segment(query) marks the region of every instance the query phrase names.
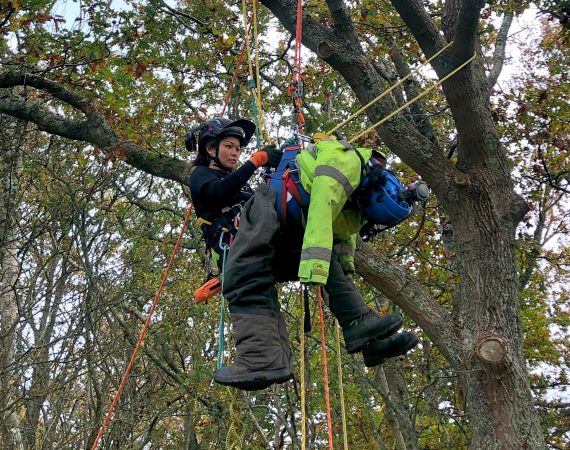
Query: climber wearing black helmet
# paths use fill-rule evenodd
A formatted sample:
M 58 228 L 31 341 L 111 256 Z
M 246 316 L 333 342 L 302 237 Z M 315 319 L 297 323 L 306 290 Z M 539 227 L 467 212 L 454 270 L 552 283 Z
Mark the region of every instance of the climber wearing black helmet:
M 199 125 L 186 134 L 185 145 L 190 152 L 198 151 L 197 156 L 193 162 L 189 182 L 192 200 L 206 243 L 207 250 L 215 250 L 214 259 L 221 254 L 220 244 L 228 244 L 236 230 L 234 220 L 242 206 L 254 193 L 247 182 L 258 167 L 275 167 L 281 159 L 281 152 L 272 146 L 265 147 L 254 153 L 246 162 L 236 169 L 242 148 L 247 146 L 255 131 L 255 124 L 245 119 L 233 121 L 226 118 L 216 118 Z

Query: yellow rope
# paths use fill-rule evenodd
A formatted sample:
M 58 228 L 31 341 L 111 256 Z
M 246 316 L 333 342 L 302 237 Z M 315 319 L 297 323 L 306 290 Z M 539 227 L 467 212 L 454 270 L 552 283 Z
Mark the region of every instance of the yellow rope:
M 472 61 L 476 56 L 476 54 L 472 54 L 474 55 L 447 75 L 435 83 L 418 95 L 373 125 L 365 130 L 352 137 L 348 142 L 352 143 L 365 134 L 389 120 L 401 111 L 413 103 L 422 98 L 426 95 L 460 70 Z
M 229 420 L 230 424 L 227 431 L 226 440 L 224 448 L 228 450 L 240 450 L 243 448 L 243 444 L 245 433 L 245 427 L 240 419 L 241 411 L 240 405 L 238 403 L 237 393 L 233 389 L 227 388 L 228 394 L 231 400 L 229 410 L 230 415 Z
M 263 121 L 264 120 L 261 97 L 261 85 L 259 63 L 259 48 L 258 31 L 257 10 L 258 4 L 258 0 L 253 0 L 253 21 L 254 43 L 255 56 L 256 82 L 256 99 L 258 107 L 259 115 L 259 121 L 260 133 L 267 141 L 267 137 L 264 133 L 265 129 Z
M 338 371 L 338 379 L 340 395 L 342 423 L 343 437 L 343 445 L 345 450 L 348 450 L 347 431 L 347 427 L 345 405 L 343 382 L 343 376 L 341 356 L 340 329 L 339 323 L 335 320 L 336 325 L 335 329 L 336 339 L 337 367 Z
M 255 80 L 255 87 L 251 88 L 258 112 L 258 119 L 259 135 L 268 141 L 267 135 L 264 129 L 263 120 L 263 113 L 261 99 L 259 75 L 258 48 L 259 40 L 258 42 L 257 23 L 257 1 L 253 0 L 253 19 L 254 41 L 256 64 L 256 72 L 257 78 L 254 74 L 253 63 L 251 52 L 248 31 L 247 33 L 248 28 L 247 5 L 246 0 L 242 0 L 242 12 L 245 31 L 245 41 L 247 49 L 249 76 L 250 80 Z
M 453 41 L 452 41 L 433 55 L 418 67 L 412 71 L 407 75 L 396 83 L 383 92 L 377 97 L 361 108 L 342 122 L 334 127 L 334 128 L 327 132 L 329 135 L 352 120 L 354 118 L 366 110 L 375 103 L 384 97 L 406 81 L 409 78 L 438 56 L 453 44 Z
M 307 432 L 306 427 L 306 404 L 305 389 L 306 385 L 305 376 L 305 340 L 304 331 L 305 309 L 305 302 L 303 296 L 303 286 L 301 283 L 301 293 L 300 297 L 301 303 L 300 342 L 300 376 L 301 384 L 300 388 L 301 392 L 301 449 L 306 450 L 306 436 Z

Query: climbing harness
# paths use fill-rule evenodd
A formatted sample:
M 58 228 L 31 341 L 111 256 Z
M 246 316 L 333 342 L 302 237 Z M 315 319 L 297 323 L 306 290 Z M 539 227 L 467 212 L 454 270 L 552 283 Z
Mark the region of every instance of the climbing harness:
M 268 176 L 267 183 L 269 187 L 277 192 L 276 209 L 282 228 L 286 227 L 288 218 L 293 220 L 295 224 L 301 224 L 303 212 L 307 210 L 310 198 L 310 196 L 303 187 L 300 181 L 299 167 L 295 161 L 297 155 L 301 148 L 300 145 L 295 144 L 287 145 L 283 148 L 283 156 L 276 170 Z

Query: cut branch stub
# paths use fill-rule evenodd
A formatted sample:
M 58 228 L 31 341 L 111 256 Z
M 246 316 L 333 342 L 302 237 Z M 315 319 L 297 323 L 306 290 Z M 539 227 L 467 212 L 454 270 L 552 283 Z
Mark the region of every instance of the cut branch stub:
M 481 339 L 479 342 L 476 349 L 476 356 L 481 360 L 489 364 L 499 364 L 504 361 L 508 352 L 508 345 L 505 340 L 497 336 L 491 336 Z
M 328 41 L 322 41 L 318 43 L 317 48 L 317 53 L 319 57 L 324 59 L 330 57 L 332 54 L 334 49 L 332 43 Z

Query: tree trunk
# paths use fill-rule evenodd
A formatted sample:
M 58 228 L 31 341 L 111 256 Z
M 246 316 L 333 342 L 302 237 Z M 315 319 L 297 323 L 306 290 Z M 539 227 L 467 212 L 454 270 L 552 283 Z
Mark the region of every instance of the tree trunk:
M 21 425 L 16 413 L 18 407 L 17 396 L 17 390 L 18 380 L 11 366 L 13 362 L 16 334 L 16 327 L 20 319 L 19 314 L 16 293 L 16 284 L 19 274 L 19 266 L 17 258 L 17 239 L 15 219 L 15 202 L 19 187 L 19 179 L 22 169 L 22 153 L 15 150 L 15 142 L 23 137 L 25 125 L 11 120 L 3 116 L 4 129 L 1 134 L 0 151 L 0 168 L 1 172 L 0 199 L 2 207 L 0 211 L 0 363 L 0 442 L 0 448 L 23 450 L 24 446 Z M 12 128 L 13 134 L 6 130 Z M 7 126 L 5 122 L 10 122 L 11 126 Z
M 435 146 L 400 115 L 380 127 L 377 131 L 384 142 L 428 183 L 449 215 L 453 226 L 457 256 L 459 279 L 455 303 L 458 308 L 455 322 L 419 284 L 385 257 L 368 253 L 357 257 L 357 268 L 364 278 L 404 309 L 425 331 L 446 357 L 453 368 L 461 373 L 460 380 L 467 399 L 466 407 L 473 433 L 471 447 L 478 450 L 499 449 L 544 448 L 544 441 L 534 408 L 522 351 L 514 247 L 514 230 L 527 209 L 514 191 L 506 152 L 499 140 L 488 102 L 488 85 L 480 57 L 442 84 L 458 131 L 458 164 L 454 165 L 442 155 Z M 328 27 L 312 19 L 306 11 L 303 16 L 303 43 L 339 72 L 349 84 L 363 105 L 374 99 L 386 86 L 362 50 L 345 3 L 339 0 L 327 0 L 335 27 Z M 434 60 L 433 66 L 440 79 L 472 56 L 477 47 L 477 26 L 483 2 L 451 0 L 445 3 L 443 25 L 446 37 L 455 43 L 445 56 Z M 393 0 L 393 4 L 428 57 L 446 44 L 436 25 L 419 0 Z M 291 0 L 261 0 L 291 33 L 295 33 L 296 3 Z M 368 110 L 369 119 L 374 123 L 394 110 L 393 103 L 386 97 Z

